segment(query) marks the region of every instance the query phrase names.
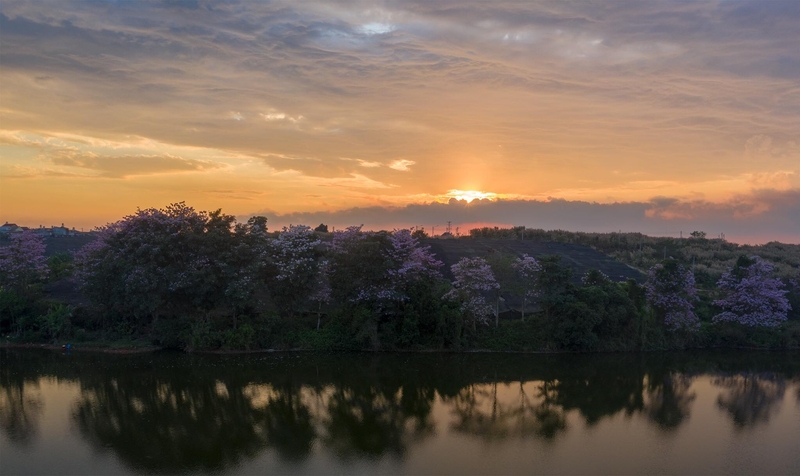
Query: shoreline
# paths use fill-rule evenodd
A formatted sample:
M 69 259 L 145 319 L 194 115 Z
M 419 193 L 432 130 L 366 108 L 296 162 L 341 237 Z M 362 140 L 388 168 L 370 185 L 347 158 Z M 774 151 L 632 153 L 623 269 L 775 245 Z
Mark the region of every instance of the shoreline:
M 85 347 L 72 345 L 68 352 L 88 352 L 123 355 L 149 353 L 165 349 L 157 346 L 146 347 L 117 347 L 119 348 L 90 346 Z M 66 350 L 62 345 L 37 343 L 24 343 L 2 342 L 0 345 L 0 349 L 41 349 L 53 351 L 62 351 L 66 352 Z
M 773 349 L 754 347 L 717 347 L 713 348 L 677 349 L 618 351 L 594 351 L 590 352 L 572 351 L 528 351 L 479 349 L 463 350 L 420 349 L 414 350 L 405 349 L 391 350 L 342 350 L 292 349 L 214 350 L 173 350 L 186 354 L 217 355 L 241 355 L 283 353 L 359 353 L 381 354 L 386 353 L 427 354 L 517 354 L 540 355 L 593 354 L 621 354 L 644 353 L 708 351 L 730 351 L 797 352 L 800 348 Z M 155 346 L 133 347 L 107 347 L 89 346 L 85 347 L 72 345 L 68 352 L 112 354 L 117 355 L 130 355 L 151 353 L 168 349 L 162 347 Z M 65 348 L 60 345 L 54 344 L 1 342 L 0 349 L 40 349 L 66 352 Z

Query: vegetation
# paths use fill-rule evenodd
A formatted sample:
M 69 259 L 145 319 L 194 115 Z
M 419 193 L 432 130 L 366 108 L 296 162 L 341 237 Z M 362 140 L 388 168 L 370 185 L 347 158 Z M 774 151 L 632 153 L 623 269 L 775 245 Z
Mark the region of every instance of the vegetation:
M 179 202 L 162 209 L 141 210 L 99 230 L 94 240 L 72 256 L 58 253 L 45 260 L 42 239 L 25 232 L 0 249 L 0 333 L 19 342 L 144 341 L 170 348 L 247 350 L 257 348 L 347 350 L 437 349 L 441 350 L 596 351 L 721 347 L 800 348 L 800 323 L 791 301 L 798 298 L 797 268 L 790 255 L 778 261 L 743 254 L 714 281 L 685 263 L 685 255 L 652 261 L 644 286 L 634 279 L 616 282 L 597 269 L 586 272 L 578 282 L 558 256 L 514 256 L 502 253 L 465 257 L 447 269 L 419 234 L 405 230 L 366 232 L 356 226 L 332 233 L 299 225 L 268 233 L 266 217 L 254 217 L 242 224 L 220 211 L 200 212 Z M 87 302 L 76 304 L 47 299 L 44 290 L 49 280 L 77 281 Z M 591 241 L 600 247 L 609 246 L 605 235 L 551 233 Z M 710 242 L 698 233 L 685 242 L 697 242 L 674 250 L 699 249 Z M 493 230 L 498 237 L 521 230 Z M 493 236 L 488 229 L 472 236 Z M 525 240 L 536 234 L 526 230 Z

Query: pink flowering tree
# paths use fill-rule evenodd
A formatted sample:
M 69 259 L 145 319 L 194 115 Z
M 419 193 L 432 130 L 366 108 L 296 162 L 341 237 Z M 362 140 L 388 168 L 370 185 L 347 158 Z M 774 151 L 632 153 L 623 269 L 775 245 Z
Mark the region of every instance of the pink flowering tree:
M 445 299 L 451 300 L 459 303 L 461 311 L 472 323 L 474 330 L 477 322 L 486 324 L 493 313 L 492 307 L 487 301 L 484 295 L 499 291 L 499 286 L 493 274 L 489 264 L 484 258 L 464 258 L 450 267 L 454 276 L 453 287 L 449 292 L 444 295 Z
M 515 271 L 522 286 L 522 293 L 523 297 L 522 306 L 522 321 L 524 321 L 526 304 L 535 299 L 538 295 L 538 291 L 537 284 L 542 268 L 538 261 L 532 257 L 524 254 L 515 259 L 511 266 Z
M 320 241 L 310 227 L 303 225 L 293 225 L 284 228 L 277 238 L 270 244 L 271 254 L 271 263 L 277 268 L 271 292 L 273 297 L 280 308 L 292 315 L 307 301 L 312 293 L 319 270 L 318 255 L 318 248 Z
M 699 321 L 694 312 L 693 302 L 697 300 L 697 292 L 693 274 L 674 260 L 667 260 L 662 263 L 657 264 L 648 271 L 648 278 L 645 284 L 647 298 L 659 321 L 669 330 L 676 330 L 680 329 L 695 330 L 699 325 Z
M 362 226 L 352 226 L 342 230 L 334 231 L 328 255 L 328 274 L 332 299 L 341 305 L 349 305 L 373 302 L 379 294 L 383 295 L 385 276 L 387 265 L 387 261 L 383 253 L 386 239 L 385 235 L 376 233 L 362 231 Z
M 210 271 L 210 258 L 201 253 L 201 237 L 205 232 L 209 214 L 195 210 L 182 203 L 174 203 L 163 209 L 144 209 L 100 229 L 98 240 L 88 245 L 76 257 L 76 267 L 84 285 L 84 290 L 90 298 L 127 319 L 144 322 L 162 315 L 180 312 L 179 308 L 194 309 L 197 301 L 204 300 L 202 295 L 213 282 L 200 276 L 203 271 Z
M 384 255 L 388 261 L 384 278 L 377 293 L 380 298 L 395 302 L 403 302 L 409 300 L 409 288 L 416 283 L 442 278 L 439 269 L 443 265 L 430 250 L 430 246 L 421 246 L 418 239 L 407 229 L 393 231 L 388 238 L 388 243 L 384 250 Z
M 212 315 L 228 314 L 232 316 L 235 329 L 237 310 L 253 307 L 249 304 L 258 282 L 263 283 L 258 266 L 248 264 L 260 262 L 257 255 L 265 238 L 265 219 L 259 217 L 250 220 L 247 225 L 235 225 L 235 218 L 220 211 L 207 212 L 197 211 L 181 202 L 159 209 L 140 210 L 100 229 L 97 240 L 89 244 L 76 255 L 76 273 L 89 299 L 105 308 L 105 314 L 122 322 L 128 322 L 134 330 L 146 331 L 161 318 L 188 317 L 209 323 Z
M 20 234 L 12 236 L 10 244 L 0 248 L 0 285 L 7 288 L 13 289 L 21 295 L 27 294 L 30 285 L 37 281 L 45 278 L 49 272 L 44 254 L 45 248 L 42 238 L 28 230 Z
M 742 255 L 733 268 L 723 274 L 717 284 L 719 289 L 725 293 L 725 297 L 713 303 L 724 310 L 712 318 L 714 322 L 730 321 L 750 326 L 756 326 L 775 327 L 787 319 L 788 312 L 791 309 L 783 283 L 772 275 L 774 268 L 772 264 L 756 256 L 749 258 Z

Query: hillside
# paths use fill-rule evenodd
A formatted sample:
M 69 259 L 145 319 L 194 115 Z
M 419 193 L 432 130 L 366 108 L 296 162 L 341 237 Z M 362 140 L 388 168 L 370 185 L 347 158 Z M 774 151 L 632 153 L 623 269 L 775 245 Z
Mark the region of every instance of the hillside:
M 548 255 L 560 256 L 562 265 L 572 268 L 572 281 L 578 285 L 582 276 L 590 269 L 598 269 L 615 281 L 624 281 L 630 278 L 640 282 L 644 279 L 643 273 L 588 246 L 571 243 L 546 242 L 523 240 L 479 238 L 463 238 L 459 239 L 428 239 L 424 241 L 444 264 L 443 273 L 447 279 L 453 280 L 450 267 L 464 257 L 479 257 L 487 259 L 493 266 L 497 279 L 501 284 L 499 309 L 501 313 L 510 311 L 516 314 L 522 310 L 522 301 L 516 276 L 510 269 L 510 264 L 513 259 L 524 254 L 537 258 Z M 528 311 L 532 310 L 529 303 Z
M 637 270 L 616 260 L 611 257 L 588 246 L 571 243 L 487 239 L 474 238 L 470 239 L 428 239 L 424 241 L 445 265 L 444 273 L 447 278 L 452 279 L 449 268 L 463 257 L 480 257 L 487 258 L 494 254 L 516 257 L 525 254 L 537 258 L 547 255 L 556 255 L 560 257 L 563 265 L 570 267 L 573 271 L 573 279 L 576 284 L 580 282 L 581 276 L 590 269 L 598 269 L 615 281 L 624 281 L 628 279 L 643 280 L 643 274 Z

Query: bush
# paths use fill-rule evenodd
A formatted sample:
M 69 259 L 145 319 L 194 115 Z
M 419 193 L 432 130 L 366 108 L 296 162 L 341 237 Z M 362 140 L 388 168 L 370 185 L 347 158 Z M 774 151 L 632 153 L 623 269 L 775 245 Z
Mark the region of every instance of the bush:
M 225 350 L 248 350 L 252 348 L 255 341 L 255 331 L 249 324 L 245 323 L 239 326 L 235 329 L 229 329 L 225 331 L 222 346 Z
M 69 337 L 71 330 L 71 324 L 70 319 L 75 309 L 71 306 L 59 303 L 51 306 L 48 312 L 39 318 L 39 330 L 43 339 L 55 341 L 61 338 Z
M 0 288 L 0 331 L 4 335 L 12 334 L 17 334 L 21 331 L 24 321 L 32 316 L 35 312 L 30 301 L 24 298 L 13 290 Z

